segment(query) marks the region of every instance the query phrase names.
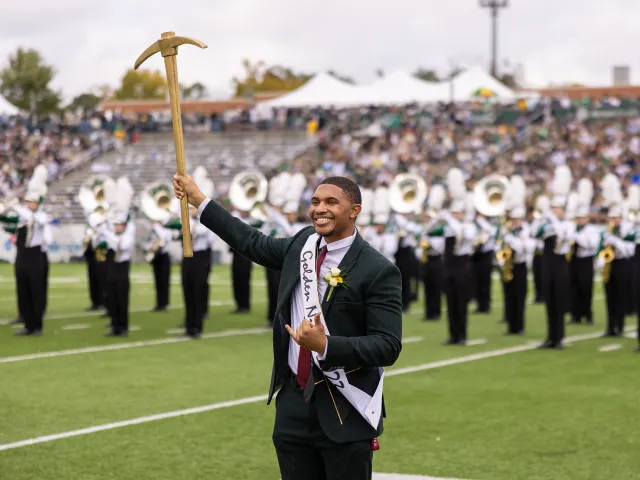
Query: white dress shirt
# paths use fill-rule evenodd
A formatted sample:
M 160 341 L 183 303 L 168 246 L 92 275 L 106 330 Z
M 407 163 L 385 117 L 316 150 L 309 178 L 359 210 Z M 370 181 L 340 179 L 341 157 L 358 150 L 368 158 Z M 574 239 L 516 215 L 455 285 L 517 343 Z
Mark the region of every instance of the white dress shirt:
M 321 239 L 318 252 L 325 246 L 327 246 L 327 254 L 320 268 L 318 284 L 318 294 L 321 302 L 324 297 L 328 284 L 323 277 L 333 268 L 337 268 L 351 246 L 357 234 L 357 230 L 355 230 L 351 236 L 341 240 L 327 244 L 325 238 Z M 304 306 L 302 289 L 302 285 L 299 281 L 298 284 L 294 289 L 291 308 L 291 328 L 295 331 L 301 324 L 304 318 Z M 292 339 L 289 343 L 288 363 L 293 373 L 297 374 L 298 361 L 300 346 Z M 327 348 L 319 358 L 321 360 L 327 355 Z
M 15 205 L 12 208 L 19 217 L 18 228 L 26 226 L 27 232 L 25 244 L 25 248 L 41 247 L 44 242 L 45 227 L 49 222 L 49 218 L 46 213 L 39 211 L 35 212 L 23 205 Z
M 327 282 L 322 278 L 333 268 L 337 268 L 351 246 L 357 235 L 357 229 L 356 228 L 351 236 L 341 240 L 327 244 L 325 238 L 321 239 L 318 251 L 318 255 L 323 246 L 327 246 L 327 253 L 319 271 L 318 288 L 319 302 L 321 303 L 327 288 Z M 292 297 L 291 308 L 291 327 L 294 331 L 301 326 L 304 317 L 304 305 L 301 281 L 300 280 L 294 289 Z M 294 341 L 290 340 L 289 344 L 288 359 L 289 366 L 293 373 L 297 375 L 298 369 L 298 359 L 300 350 L 300 346 Z M 208 204 L 210 199 L 206 198 L 198 208 L 198 218 L 200 216 Z M 318 358 L 321 360 L 325 358 L 327 353 L 328 341 L 324 353 Z
M 581 258 L 595 256 L 599 247 L 601 236 L 596 226 L 592 224 L 585 224 L 579 231 L 577 227 L 572 239 L 578 246 L 576 253 L 576 257 Z
M 129 221 L 126 226 L 125 230 L 121 233 L 117 234 L 106 224 L 101 225 L 98 229 L 96 238 L 98 244 L 105 242 L 107 243 L 109 249 L 115 252 L 114 262 L 119 263 L 123 263 L 131 260 L 133 256 L 135 248 L 136 231 L 135 222 L 133 221 Z

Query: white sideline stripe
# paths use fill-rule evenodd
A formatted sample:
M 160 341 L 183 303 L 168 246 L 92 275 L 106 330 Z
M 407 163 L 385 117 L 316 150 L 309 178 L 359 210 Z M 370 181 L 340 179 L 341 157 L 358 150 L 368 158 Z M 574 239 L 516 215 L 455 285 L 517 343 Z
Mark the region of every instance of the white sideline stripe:
M 150 340 L 99 346 L 65 350 L 45 352 L 19 356 L 4 357 L 0 357 L 0 364 L 55 357 L 119 350 L 148 346 L 184 342 L 191 341 L 191 338 L 161 338 L 163 339 Z M 231 329 L 218 332 L 214 332 L 203 334 L 201 338 L 207 339 L 260 334 L 270 332 L 271 328 L 254 328 L 250 329 Z
M 612 345 L 607 345 L 599 347 L 598 350 L 601 352 L 605 352 L 614 351 L 622 348 L 622 345 L 620 344 L 610 344 Z
M 66 325 L 62 326 L 62 330 L 74 330 L 87 329 L 91 328 L 91 325 L 87 324 L 68 324 L 70 325 Z
M 207 412 L 214 410 L 265 401 L 269 396 L 261 395 L 240 399 L 158 414 L 76 430 L 38 437 L 21 441 L 0 445 L 0 452 L 13 449 L 104 431 L 166 419 Z M 385 374 L 390 377 L 412 373 L 489 358 L 535 349 L 536 345 L 526 344 L 519 346 L 494 350 L 466 356 L 457 357 L 445 360 L 428 363 L 411 367 L 393 369 Z M 599 338 L 602 333 L 593 333 L 567 337 L 572 341 L 579 341 Z

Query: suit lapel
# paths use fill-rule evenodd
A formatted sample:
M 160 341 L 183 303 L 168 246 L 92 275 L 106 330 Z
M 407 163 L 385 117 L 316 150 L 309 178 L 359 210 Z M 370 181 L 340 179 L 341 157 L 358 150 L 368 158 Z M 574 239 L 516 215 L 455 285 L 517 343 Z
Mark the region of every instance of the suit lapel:
M 338 267 L 343 275 L 344 276 L 348 275 L 354 266 L 357 257 L 364 246 L 365 242 L 358 232 L 351 246 L 343 258 Z M 327 287 L 323 300 L 322 305 L 323 314 L 326 320 L 332 302 L 335 297 L 335 292 L 328 298 L 330 287 Z

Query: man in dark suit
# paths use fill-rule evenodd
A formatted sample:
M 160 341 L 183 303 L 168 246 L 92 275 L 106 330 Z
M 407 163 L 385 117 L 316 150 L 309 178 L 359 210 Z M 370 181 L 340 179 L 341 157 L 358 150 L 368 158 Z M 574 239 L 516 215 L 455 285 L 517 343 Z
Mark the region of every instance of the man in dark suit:
M 381 394 L 382 367 L 394 364 L 401 352 L 402 308 L 401 276 L 397 267 L 366 243 L 355 229 L 355 220 L 361 210 L 361 194 L 357 185 L 344 177 L 328 177 L 317 189 L 311 201 L 310 214 L 313 224 L 289 238 L 275 238 L 264 235 L 230 214 L 222 207 L 204 196 L 189 176 L 175 175 L 174 188 L 177 198 L 187 196 L 189 203 L 198 208 L 201 223 L 218 235 L 236 251 L 256 263 L 282 272 L 273 330 L 274 359 L 268 404 L 277 390 L 276 415 L 273 438 L 283 480 L 371 479 L 373 451 L 378 449 L 377 438 L 383 430 L 384 405 Z M 347 398 L 355 393 L 372 399 L 365 412 Z

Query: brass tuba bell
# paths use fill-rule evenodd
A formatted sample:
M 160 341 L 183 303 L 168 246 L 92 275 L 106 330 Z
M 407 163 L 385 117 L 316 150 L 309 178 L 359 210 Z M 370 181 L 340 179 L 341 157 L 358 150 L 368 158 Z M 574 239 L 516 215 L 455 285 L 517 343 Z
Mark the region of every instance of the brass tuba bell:
M 258 204 L 264 202 L 267 197 L 268 189 L 268 182 L 265 176 L 261 173 L 257 171 L 243 171 L 234 176 L 229 186 L 228 196 L 233 207 L 241 211 L 249 212 Z
M 392 210 L 400 214 L 407 214 L 421 211 L 423 204 L 427 197 L 427 188 L 426 183 L 419 175 L 408 173 L 404 173 L 396 176 L 389 187 L 389 203 Z
M 474 206 L 477 212 L 486 217 L 497 217 L 504 214 L 506 203 L 506 193 L 509 186 L 509 181 L 507 177 L 501 175 L 493 174 L 481 179 L 475 186 L 473 192 L 473 200 Z

